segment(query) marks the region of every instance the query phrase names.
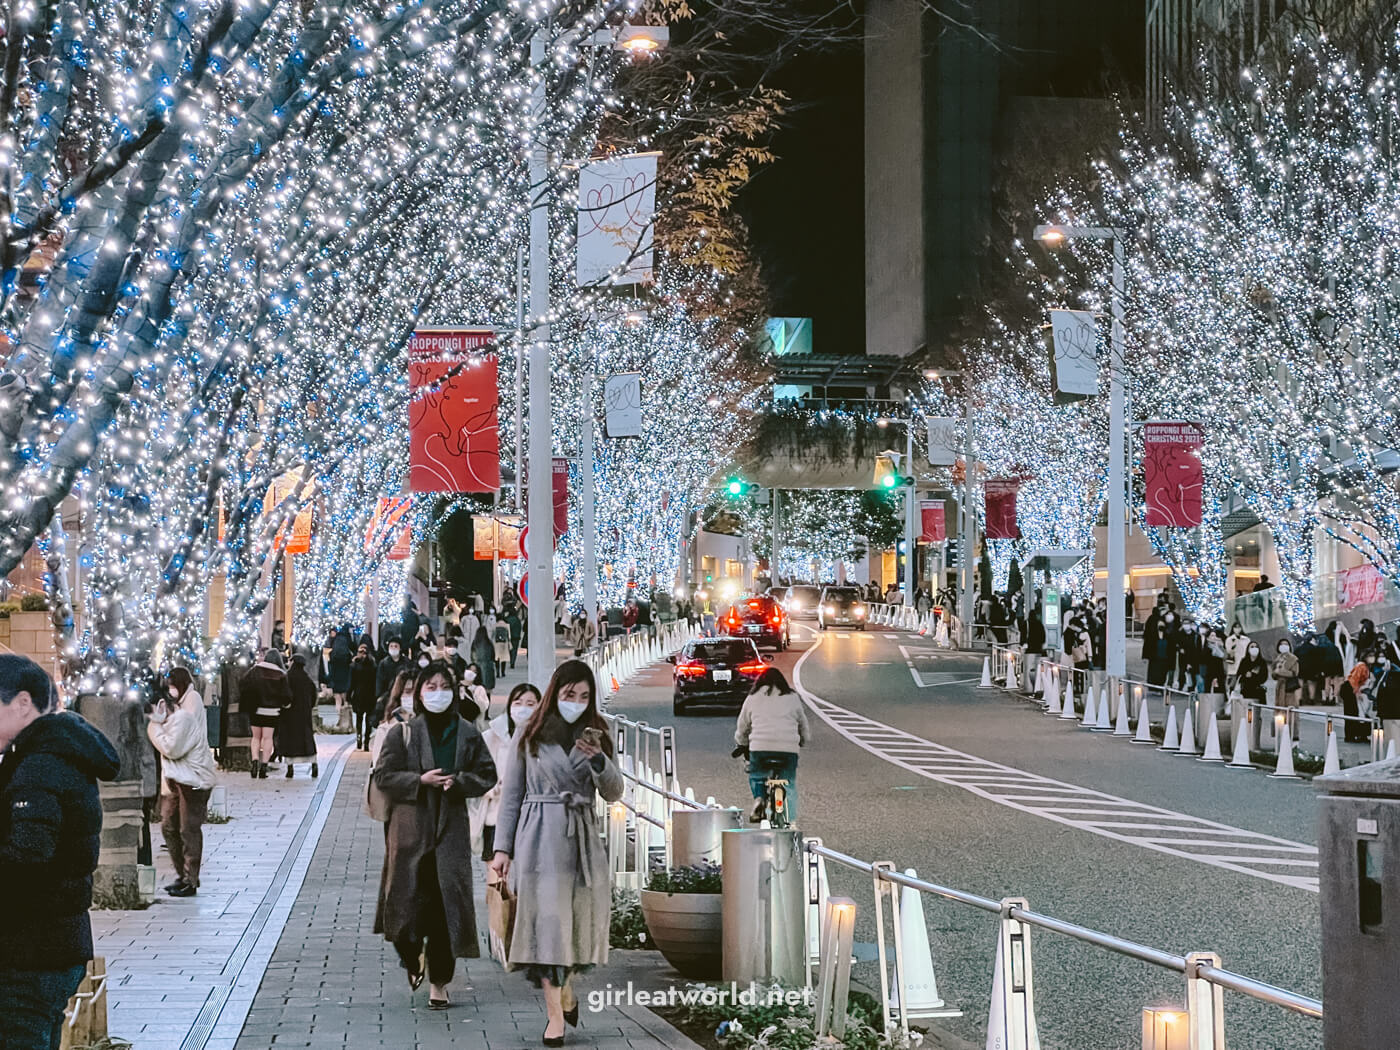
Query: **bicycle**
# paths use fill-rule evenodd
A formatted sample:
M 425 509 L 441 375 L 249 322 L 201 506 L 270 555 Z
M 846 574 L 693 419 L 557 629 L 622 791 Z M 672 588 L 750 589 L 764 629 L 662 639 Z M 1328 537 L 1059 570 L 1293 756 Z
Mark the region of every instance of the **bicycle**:
M 732 757 L 743 757 L 746 761 L 746 771 L 751 774 L 756 772 L 769 774 L 765 780 L 763 797 L 757 800 L 750 815 L 751 823 L 766 820 L 771 828 L 787 828 L 792 826 L 788 804 L 788 790 L 791 784 L 790 780 L 774 775 L 783 771 L 784 761 L 770 758 L 764 767 L 755 770 L 754 761 L 745 747 L 739 745 L 732 753 Z

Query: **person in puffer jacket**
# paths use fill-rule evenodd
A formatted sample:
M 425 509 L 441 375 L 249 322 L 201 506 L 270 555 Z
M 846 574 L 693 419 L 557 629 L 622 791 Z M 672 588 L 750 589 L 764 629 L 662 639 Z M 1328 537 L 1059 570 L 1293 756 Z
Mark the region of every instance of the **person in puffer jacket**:
M 46 672 L 27 657 L 0 653 L 0 854 L 0 898 L 8 903 L 0 928 L 0 1045 L 48 1050 L 59 1048 L 64 1008 L 78 986 L 94 953 L 89 912 L 100 849 L 102 810 L 97 781 L 115 781 L 122 764 L 113 744 L 98 730 L 76 714 L 58 711 L 56 693 Z
M 802 700 L 778 669 L 770 667 L 755 682 L 740 712 L 735 733 L 735 743 L 749 752 L 750 786 L 755 802 L 750 818 L 754 823 L 763 818 L 766 782 L 770 778 L 787 780 L 787 803 L 789 819 L 796 819 L 796 774 L 799 749 L 807 744 L 810 737 L 810 727 Z
M 191 673 L 185 667 L 174 667 L 168 675 L 166 695 L 154 708 L 147 730 L 151 742 L 162 757 L 161 803 L 162 831 L 177 879 L 165 888 L 174 898 L 195 896 L 199 885 L 202 856 L 202 827 L 207 815 L 209 799 L 216 780 L 214 760 L 208 741 L 207 721 L 202 697 L 194 687 Z

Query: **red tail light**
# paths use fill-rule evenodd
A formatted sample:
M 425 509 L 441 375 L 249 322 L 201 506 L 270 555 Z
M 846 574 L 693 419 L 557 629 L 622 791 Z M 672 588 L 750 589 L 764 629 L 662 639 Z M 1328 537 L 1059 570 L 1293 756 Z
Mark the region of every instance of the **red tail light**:
M 768 668 L 766 663 L 760 661 L 746 663 L 741 665 L 736 669 L 741 673 L 747 675 L 758 675 Z
M 706 667 L 703 662 L 693 661 L 685 663 L 678 663 L 675 668 L 679 674 L 686 676 L 700 676 L 706 674 Z

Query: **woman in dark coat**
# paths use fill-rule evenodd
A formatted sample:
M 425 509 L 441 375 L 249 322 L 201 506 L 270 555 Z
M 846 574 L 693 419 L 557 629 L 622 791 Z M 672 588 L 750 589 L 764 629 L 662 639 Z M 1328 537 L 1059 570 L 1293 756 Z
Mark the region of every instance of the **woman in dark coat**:
M 488 634 L 484 625 L 478 627 L 471 643 L 472 663 L 479 665 L 480 671 L 479 684 L 485 688 L 488 694 L 494 690 L 495 680 L 495 657 L 494 644 Z
M 328 685 L 334 696 L 338 712 L 345 705 L 350 687 L 350 671 L 354 651 L 350 637 L 346 632 L 332 628 L 326 644 L 330 651 L 327 660 Z
M 1269 667 L 1261 652 L 1259 644 L 1251 639 L 1246 649 L 1245 655 L 1239 666 L 1237 684 L 1241 694 L 1247 702 L 1261 704 L 1265 701 L 1269 676 Z
M 266 779 L 268 762 L 274 752 L 274 732 L 279 727 L 283 711 L 293 702 L 281 654 L 276 650 L 268 650 L 262 660 L 249 669 L 240 680 L 240 709 L 248 714 L 252 732 L 251 747 L 251 774 L 254 779 Z
M 1148 683 L 1154 685 L 1169 684 L 1168 680 L 1175 666 L 1178 630 L 1175 613 L 1168 610 L 1161 615 L 1151 634 L 1150 643 L 1146 638 L 1144 644 L 1144 652 L 1148 662 Z
M 362 642 L 351 666 L 350 703 L 354 715 L 357 745 L 358 750 L 368 750 L 369 736 L 373 728 L 371 720 L 377 698 L 377 667 L 367 644 Z
M 461 700 L 455 675 L 447 663 L 434 661 L 414 686 L 414 711 L 407 735 L 396 731 L 387 733 L 372 777 L 391 805 L 386 830 L 386 852 L 374 928 L 395 946 L 413 991 L 423 982 L 422 960 L 426 958 L 430 1008 L 445 1009 L 456 959 L 480 956 L 473 899 L 471 833 L 466 800 L 484 795 L 496 785 L 497 773 L 488 748 L 475 726 L 475 705 Z
M 292 657 L 287 677 L 291 698 L 289 705 L 283 709 L 277 730 L 277 753 L 287 761 L 286 779 L 294 777 L 294 765 L 296 761 L 311 762 L 311 777 L 316 778 L 319 773 L 313 719 L 317 690 L 306 668 L 306 658 L 299 653 Z

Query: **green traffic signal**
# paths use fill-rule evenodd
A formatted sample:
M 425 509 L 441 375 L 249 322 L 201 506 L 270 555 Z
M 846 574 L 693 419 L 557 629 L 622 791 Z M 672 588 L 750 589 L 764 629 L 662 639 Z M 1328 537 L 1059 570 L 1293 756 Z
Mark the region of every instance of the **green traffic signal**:
M 728 490 L 731 495 L 741 495 L 743 491 L 743 483 L 737 479 L 731 479 L 728 483 Z
M 897 476 L 891 473 L 885 473 L 881 479 L 881 482 L 884 488 L 889 489 L 895 488 L 899 480 Z

